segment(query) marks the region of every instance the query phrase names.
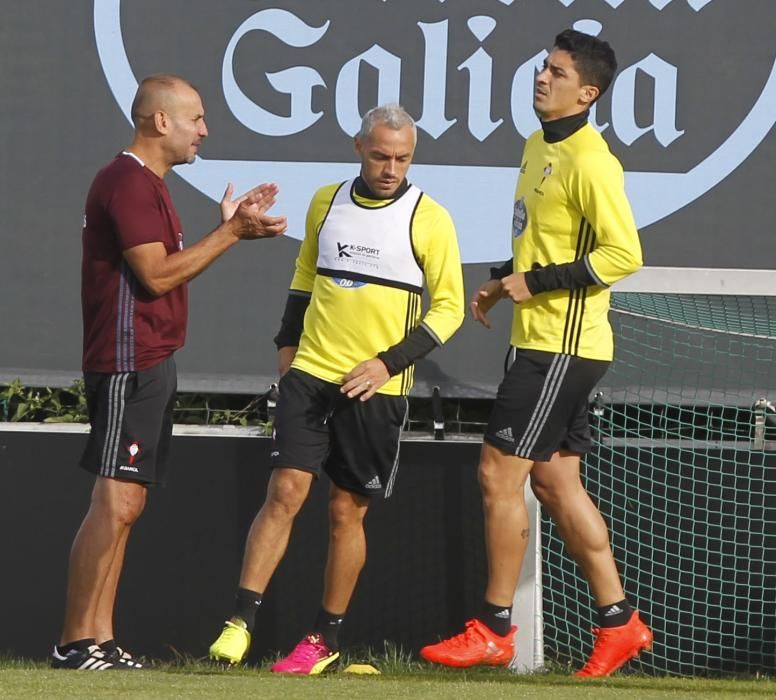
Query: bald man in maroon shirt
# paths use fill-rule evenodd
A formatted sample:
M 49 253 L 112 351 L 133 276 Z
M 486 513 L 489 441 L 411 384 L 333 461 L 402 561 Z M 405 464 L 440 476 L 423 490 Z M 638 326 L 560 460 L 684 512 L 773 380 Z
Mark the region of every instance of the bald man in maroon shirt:
M 230 183 L 220 204 L 223 223 L 192 246 L 184 248 L 182 228 L 163 178 L 174 165 L 194 162 L 200 143 L 208 135 L 200 94 L 187 81 L 172 75 L 155 75 L 142 80 L 132 105 L 133 142 L 96 175 L 87 197 L 83 232 L 82 301 L 84 332 L 83 368 L 92 430 L 80 465 L 96 475 L 91 504 L 71 547 L 63 633 L 50 661 L 54 668 L 93 670 L 142 668 L 140 663 L 115 643 L 113 628 L 113 610 L 128 535 L 144 507 L 148 486 L 165 483 L 176 386 L 174 352 L 184 344 L 187 320 L 187 283 L 239 241 L 279 236 L 286 230 L 286 218 L 267 215 L 279 189 L 273 184 L 261 184 L 237 199 Z

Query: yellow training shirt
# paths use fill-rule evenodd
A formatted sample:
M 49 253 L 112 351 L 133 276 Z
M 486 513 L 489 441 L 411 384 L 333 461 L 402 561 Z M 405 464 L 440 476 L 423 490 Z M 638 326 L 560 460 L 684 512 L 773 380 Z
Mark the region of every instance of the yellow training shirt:
M 440 346 L 449 339 L 462 323 L 464 311 L 462 268 L 454 225 L 447 210 L 412 185 L 394 200 L 373 200 L 356 195 L 352 180 L 345 183 L 328 185 L 316 191 L 307 212 L 305 232 L 290 289 L 292 293 L 311 293 L 310 303 L 305 314 L 303 331 L 292 366 L 326 381 L 337 383 L 360 362 L 373 358 L 405 339 L 420 324 Z M 412 386 L 414 369 L 410 366 L 390 379 L 378 392 L 390 395 L 406 395 Z M 421 292 L 424 284 L 429 294 L 431 304 L 423 316 L 421 307 Z
M 588 122 L 565 139 L 552 143 L 546 142 L 542 130 L 533 133 L 526 142 L 515 197 L 513 228 L 513 258 L 515 272 L 525 272 L 554 263 L 561 264 L 582 260 L 596 285 L 571 290 L 561 289 L 539 293 L 528 301 L 514 306 L 511 344 L 517 347 L 572 355 L 599 360 L 611 360 L 613 356 L 613 339 L 608 317 L 610 296 L 609 285 L 637 270 L 642 264 L 641 246 L 630 206 L 625 195 L 623 169 L 600 134 Z

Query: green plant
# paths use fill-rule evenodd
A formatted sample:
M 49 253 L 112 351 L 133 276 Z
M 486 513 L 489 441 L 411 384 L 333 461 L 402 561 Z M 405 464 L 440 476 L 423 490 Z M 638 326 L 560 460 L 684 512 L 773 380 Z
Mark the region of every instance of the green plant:
M 88 423 L 84 383 L 80 379 L 67 388 L 26 387 L 17 379 L 7 384 L 0 384 L 0 421 L 63 423 Z M 252 397 L 243 395 L 184 393 L 178 393 L 174 413 L 174 422 L 180 424 L 247 426 L 256 427 L 268 435 L 272 433 L 272 420 L 270 402 L 277 399 L 274 388 L 264 394 Z M 482 433 L 492 402 L 488 400 L 444 399 L 443 405 L 447 433 Z M 410 414 L 407 426 L 407 431 L 434 432 L 430 398 L 412 396 L 410 400 Z
M 26 387 L 17 379 L 8 384 L 0 387 L 0 420 L 15 422 L 28 421 L 74 423 L 84 423 L 89 421 L 83 380 L 76 380 L 69 388 L 44 388 Z
M 174 419 L 176 423 L 188 424 L 213 425 L 254 426 L 261 428 L 268 435 L 272 429 L 272 423 L 266 413 L 266 407 L 262 405 L 264 396 L 256 397 L 248 400 L 243 396 L 186 394 L 179 394 L 176 401 Z
M 0 387 L 0 421 L 21 422 L 70 423 L 88 423 L 88 418 L 84 382 L 80 379 L 67 388 L 26 387 L 17 379 Z M 266 414 L 266 407 L 262 402 L 262 396 L 249 399 L 243 396 L 188 394 L 178 394 L 174 411 L 175 423 L 215 425 L 254 426 L 261 428 L 268 435 L 271 431 L 272 425 Z

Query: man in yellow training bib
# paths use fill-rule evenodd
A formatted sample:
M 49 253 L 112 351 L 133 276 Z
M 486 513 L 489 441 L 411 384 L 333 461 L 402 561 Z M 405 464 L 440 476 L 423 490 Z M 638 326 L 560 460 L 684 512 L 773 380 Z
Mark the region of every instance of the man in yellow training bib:
M 460 326 L 464 313 L 462 270 L 454 226 L 447 211 L 406 179 L 416 144 L 416 125 L 399 104 L 376 107 L 365 115 L 354 145 L 362 165 L 359 177 L 318 189 L 308 209 L 305 231 L 280 330 L 275 340 L 279 354 L 280 385 L 272 457 L 273 470 L 265 501 L 249 532 L 234 613 L 209 651 L 212 658 L 238 664 L 247 653 L 261 596 L 285 551 L 294 519 L 306 498 L 313 480 L 324 472 L 330 477 L 330 537 L 322 604 L 312 628 L 291 653 L 272 667 L 272 671 L 312 675 L 331 667 L 339 656 L 338 633 L 367 554 L 363 522 L 372 497 L 390 497 L 397 479 L 399 442 L 407 410 L 407 395 L 413 383 L 413 363 L 447 341 Z M 422 313 L 421 294 L 425 285 L 431 301 L 427 311 Z

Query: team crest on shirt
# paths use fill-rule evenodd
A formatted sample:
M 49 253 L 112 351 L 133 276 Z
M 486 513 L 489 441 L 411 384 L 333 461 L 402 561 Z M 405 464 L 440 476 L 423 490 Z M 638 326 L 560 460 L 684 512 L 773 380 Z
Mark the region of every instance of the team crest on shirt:
M 552 173 L 552 163 L 548 163 L 545 167 L 543 171 L 543 175 L 541 180 L 537 187 L 534 190 L 537 194 L 544 195 L 544 192 L 540 189 L 548 177 L 550 177 Z
M 526 209 L 524 197 L 520 197 L 514 204 L 513 215 L 513 237 L 516 238 L 520 236 L 524 231 L 526 227 L 528 214 Z

